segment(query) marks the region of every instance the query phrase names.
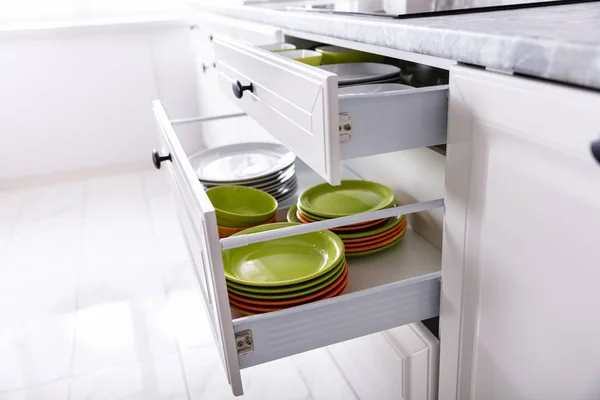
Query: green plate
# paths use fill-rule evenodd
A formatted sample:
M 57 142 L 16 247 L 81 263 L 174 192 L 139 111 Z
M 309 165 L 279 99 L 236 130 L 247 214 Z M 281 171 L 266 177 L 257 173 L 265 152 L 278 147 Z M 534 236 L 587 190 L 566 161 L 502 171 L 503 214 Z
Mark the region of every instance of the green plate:
M 397 217 L 388 219 L 388 220 L 385 224 L 378 226 L 373 229 L 368 229 L 360 232 L 336 233 L 341 239 L 350 239 L 363 238 L 381 233 L 392 229 L 400 224 L 406 216 L 402 215 Z M 296 215 L 297 207 L 294 203 L 289 209 L 287 215 L 287 221 L 295 223 L 300 223 Z
M 226 280 L 247 285 L 267 287 L 288 285 L 304 282 L 322 275 L 335 268 L 344 256 L 344 245 L 340 238 L 328 230 L 315 232 L 266 241 L 228 250 L 222 252 Z M 283 222 L 263 225 L 247 229 L 231 236 L 237 236 L 299 225 L 293 223 Z
M 301 223 L 300 219 L 299 221 L 296 214 L 297 209 L 298 209 L 296 204 L 294 204 L 288 209 L 287 216 L 287 221 L 291 223 Z
M 329 219 L 331 219 L 332 218 L 327 218 L 315 215 L 312 214 L 303 209 L 302 208 L 302 207 L 297 206 L 297 210 L 301 210 L 299 211 L 305 216 L 309 218 L 314 220 L 321 221 Z
M 330 218 L 340 217 L 384 209 L 393 206 L 395 200 L 395 196 L 392 190 L 385 186 L 375 182 L 359 180 L 342 180 L 341 185 L 337 186 L 332 186 L 326 183 L 315 186 L 302 193 L 298 201 L 298 206 L 309 213 L 318 216 Z
M 290 288 L 293 289 L 298 289 L 291 291 L 287 287 L 285 291 L 281 291 L 274 289 L 268 292 L 263 289 L 263 290 L 259 292 L 253 287 L 244 287 L 244 291 L 239 285 L 234 286 L 228 283 L 228 290 L 239 295 L 250 298 L 270 300 L 296 298 L 294 297 L 304 296 L 320 290 L 330 285 L 341 276 L 344 271 L 346 263 L 344 261 L 339 263 L 339 266 L 334 269 L 323 276 L 324 279 L 318 278 L 314 283 L 312 279 L 309 283 L 302 285 L 295 285 Z
M 267 294 L 267 295 L 293 292 L 309 288 L 331 278 L 345 263 L 346 263 L 344 257 L 332 270 L 320 276 L 305 282 L 285 286 L 269 287 L 260 287 L 245 285 L 229 281 L 227 283 L 228 288 L 231 288 L 245 292 L 250 292 L 260 294 Z
M 398 239 L 397 240 L 382 247 L 362 252 L 354 253 L 348 253 L 347 252 L 346 257 L 353 257 L 369 255 L 383 251 L 392 247 L 399 243 L 404 237 L 406 235 L 404 235 Z

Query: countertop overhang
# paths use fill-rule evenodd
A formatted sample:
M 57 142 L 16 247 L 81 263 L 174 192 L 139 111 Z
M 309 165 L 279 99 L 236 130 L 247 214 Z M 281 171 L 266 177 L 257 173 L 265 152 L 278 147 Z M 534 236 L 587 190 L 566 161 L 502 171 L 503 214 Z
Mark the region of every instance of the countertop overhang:
M 266 7 L 247 5 L 217 5 L 205 6 L 192 3 L 191 8 L 202 13 L 208 12 L 247 21 L 257 22 L 279 27 L 285 30 L 301 32 L 420 54 L 561 82 L 592 88 L 600 89 L 600 2 L 587 3 L 482 13 L 397 20 L 385 18 L 337 15 L 281 10 L 274 9 L 272 5 Z

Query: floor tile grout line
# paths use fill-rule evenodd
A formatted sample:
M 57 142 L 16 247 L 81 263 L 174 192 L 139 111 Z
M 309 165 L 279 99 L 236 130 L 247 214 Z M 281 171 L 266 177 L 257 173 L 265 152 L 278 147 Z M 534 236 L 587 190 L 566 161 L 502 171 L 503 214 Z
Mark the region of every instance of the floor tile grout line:
M 138 329 L 139 325 L 143 326 L 145 324 L 139 323 L 141 318 L 143 320 L 146 316 L 143 312 L 137 313 L 133 312 L 131 316 L 133 323 L 136 347 L 136 352 L 138 356 L 138 359 L 143 359 L 145 363 L 149 363 L 153 359 L 148 341 L 148 335 Z M 142 173 L 137 173 L 137 179 L 140 185 L 140 189 L 146 211 L 145 214 L 149 228 L 152 232 L 151 239 L 152 244 L 151 248 L 154 253 L 152 259 L 154 260 L 158 260 L 158 255 L 156 243 L 156 235 L 152 215 L 151 208 L 149 203 L 146 182 Z M 161 278 L 163 289 L 163 294 L 165 297 L 165 302 L 167 299 L 164 281 L 158 262 L 152 263 L 154 268 Z M 157 383 L 153 380 L 146 379 L 149 378 L 146 373 L 142 373 L 142 380 L 148 380 L 143 385 L 146 390 L 149 386 L 153 386 Z M 134 309 L 138 304 L 137 301 L 131 303 Z
M 338 370 L 345 381 L 352 392 L 356 400 L 361 400 L 360 396 L 358 394 L 355 390 L 351 383 L 337 361 L 336 360 L 331 353 L 329 347 L 324 347 L 324 349 Z
M 188 381 L 185 372 L 185 364 L 184 364 L 182 352 L 179 349 L 177 352 L 183 380 L 186 393 L 187 400 L 191 399 L 191 394 Z
M 295 359 L 292 355 L 291 360 L 292 364 L 299 375 L 306 388 L 308 393 L 309 393 L 310 400 L 315 400 L 315 399 L 312 392 L 310 387 L 308 384 L 306 379 L 301 370 L 297 364 Z
M 72 379 L 74 376 L 74 369 L 77 334 L 77 322 L 79 315 L 79 292 L 81 280 L 83 264 L 83 252 L 85 236 L 86 214 L 88 195 L 88 181 L 82 181 L 81 210 L 81 219 L 79 241 L 76 269 L 75 290 L 75 311 L 73 324 L 73 333 L 72 350 L 70 364 L 70 373 L 68 385 L 68 395 L 67 400 L 72 399 Z

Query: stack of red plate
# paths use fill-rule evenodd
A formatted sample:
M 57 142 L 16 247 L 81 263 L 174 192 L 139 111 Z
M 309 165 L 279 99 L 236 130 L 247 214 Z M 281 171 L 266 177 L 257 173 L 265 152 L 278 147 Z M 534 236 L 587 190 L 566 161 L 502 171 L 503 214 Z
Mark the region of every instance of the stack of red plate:
M 379 210 L 395 206 L 395 195 L 390 188 L 375 182 L 355 180 L 345 180 L 338 186 L 323 184 L 310 188 L 301 195 L 297 205 L 292 206 L 288 212 L 287 218 L 289 222 L 310 223 L 367 212 Z M 406 218 L 402 216 L 389 218 L 379 219 L 331 229 L 335 233 L 342 239 L 348 256 L 355 256 L 372 254 L 389 248 L 400 242 L 406 232 L 407 226 Z

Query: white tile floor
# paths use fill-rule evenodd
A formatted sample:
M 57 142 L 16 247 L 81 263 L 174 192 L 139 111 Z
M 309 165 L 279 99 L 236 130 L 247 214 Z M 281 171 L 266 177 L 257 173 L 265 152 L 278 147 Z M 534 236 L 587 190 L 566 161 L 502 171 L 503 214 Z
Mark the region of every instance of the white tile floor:
M 147 171 L 17 190 L 0 192 L 0 400 L 17 399 L 191 399 L 214 400 L 233 398 L 221 368 L 188 259 L 166 183 L 161 173 Z M 245 370 L 242 374 L 247 399 L 306 400 L 358 399 L 356 395 L 325 348 Z

